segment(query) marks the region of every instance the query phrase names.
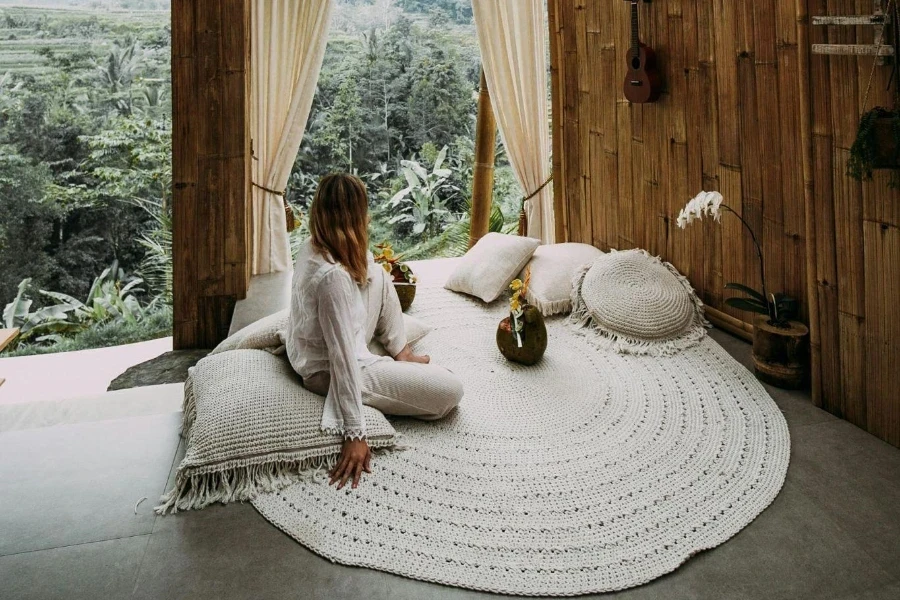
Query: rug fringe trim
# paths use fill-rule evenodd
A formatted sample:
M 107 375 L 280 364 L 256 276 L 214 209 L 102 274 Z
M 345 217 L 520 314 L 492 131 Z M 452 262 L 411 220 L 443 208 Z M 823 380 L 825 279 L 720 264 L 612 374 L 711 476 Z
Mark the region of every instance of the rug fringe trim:
M 304 450 L 292 454 L 266 455 L 260 462 L 242 461 L 229 461 L 223 464 L 203 467 L 179 467 L 174 486 L 160 498 L 160 504 L 153 509 L 158 515 L 173 514 L 179 511 L 198 510 L 215 503 L 225 504 L 251 500 L 260 494 L 278 491 L 299 481 L 323 483 L 327 478 L 327 473 L 336 466 L 340 456 L 340 448 L 325 447 L 320 449 Z M 368 440 L 373 453 L 404 450 L 408 447 L 393 438 L 383 440 Z
M 653 259 L 667 268 L 686 289 L 695 307 L 694 323 L 687 331 L 678 337 L 662 340 L 652 340 L 632 338 L 610 330 L 596 323 L 582 297 L 581 291 L 584 280 L 594 263 L 586 264 L 577 271 L 572 283 L 572 293 L 571 297 L 572 311 L 569 319 L 583 334 L 589 330 L 598 334 L 594 339 L 595 345 L 599 348 L 623 354 L 658 357 L 672 356 L 686 349 L 696 346 L 706 337 L 708 328 L 713 327 L 704 316 L 704 305 L 687 278 L 680 273 L 671 263 L 666 262 L 642 249 L 636 249 L 643 255 Z

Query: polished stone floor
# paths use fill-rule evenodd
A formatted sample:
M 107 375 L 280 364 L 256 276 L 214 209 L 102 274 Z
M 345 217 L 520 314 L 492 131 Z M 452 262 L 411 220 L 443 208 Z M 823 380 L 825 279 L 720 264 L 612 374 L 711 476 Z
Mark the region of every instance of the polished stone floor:
M 491 595 L 415 581 L 376 571 L 333 564 L 305 549 L 264 520 L 248 503 L 156 518 L 151 508 L 171 480 L 184 450 L 178 435 L 180 412 L 15 431 L 0 434 L 0 600 L 241 599 L 463 600 Z M 783 492 L 755 521 L 724 545 L 694 557 L 678 570 L 647 585 L 604 597 L 629 600 L 733 599 L 900 600 L 900 451 L 859 429 L 812 406 L 806 394 L 768 388 L 788 421 L 792 440 L 791 462 Z M 235 308 L 232 332 L 287 305 L 290 273 L 254 277 L 248 297 Z M 750 345 L 716 329 L 710 334 L 740 361 L 749 366 Z M 158 383 L 145 377 L 138 384 Z
M 316 556 L 271 526 L 249 505 L 234 505 L 157 518 L 151 508 L 163 491 L 183 450 L 178 437 L 179 413 L 11 431 L 0 435 L 0 595 L 3 600 L 36 599 L 261 599 L 265 598 L 398 600 L 477 598 L 485 594 L 444 587 L 369 570 L 338 565 Z M 771 507 L 728 543 L 696 556 L 676 572 L 641 587 L 608 596 L 619 599 L 734 599 L 900 600 L 900 451 L 814 407 L 804 394 L 770 390 L 790 423 L 792 454 L 786 485 Z M 749 345 L 716 330 L 711 334 L 743 363 L 749 360 Z

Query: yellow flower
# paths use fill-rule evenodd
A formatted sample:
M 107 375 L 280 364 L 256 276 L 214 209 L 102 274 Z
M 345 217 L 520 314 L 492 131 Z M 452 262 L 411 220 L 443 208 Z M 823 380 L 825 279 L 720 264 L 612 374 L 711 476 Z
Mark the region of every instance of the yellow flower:
M 517 311 L 519 310 L 521 305 L 520 303 L 520 299 L 517 293 L 510 299 L 510 307 L 513 311 Z
M 390 274 L 392 270 L 392 265 L 389 263 L 382 263 L 381 262 L 382 266 L 387 273 Z
M 523 287 L 523 282 L 519 279 L 514 279 L 510 284 L 510 289 L 514 291 L 518 291 L 519 290 Z
M 385 259 L 389 260 L 394 257 L 394 253 L 393 249 L 388 246 L 383 249 L 382 255 Z

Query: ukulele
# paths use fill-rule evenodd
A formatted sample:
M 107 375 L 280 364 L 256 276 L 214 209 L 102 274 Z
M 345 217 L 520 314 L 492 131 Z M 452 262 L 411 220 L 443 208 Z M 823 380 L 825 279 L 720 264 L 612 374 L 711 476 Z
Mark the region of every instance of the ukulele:
M 624 86 L 624 94 L 627 100 L 633 103 L 644 103 L 655 102 L 660 97 L 662 90 L 662 81 L 657 67 L 655 51 L 640 41 L 639 33 L 638 4 L 639 0 L 625 0 L 631 2 L 632 44 L 627 56 L 628 68 Z

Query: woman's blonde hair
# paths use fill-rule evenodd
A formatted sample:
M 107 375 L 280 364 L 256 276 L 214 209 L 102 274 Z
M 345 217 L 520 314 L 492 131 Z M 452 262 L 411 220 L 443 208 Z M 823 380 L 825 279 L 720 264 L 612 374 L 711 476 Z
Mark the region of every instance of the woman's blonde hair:
M 344 266 L 356 283 L 362 285 L 367 281 L 368 261 L 368 200 L 365 186 L 359 178 L 345 173 L 327 174 L 320 182 L 309 213 L 309 227 L 313 247 L 321 253 L 330 255 L 331 259 Z

